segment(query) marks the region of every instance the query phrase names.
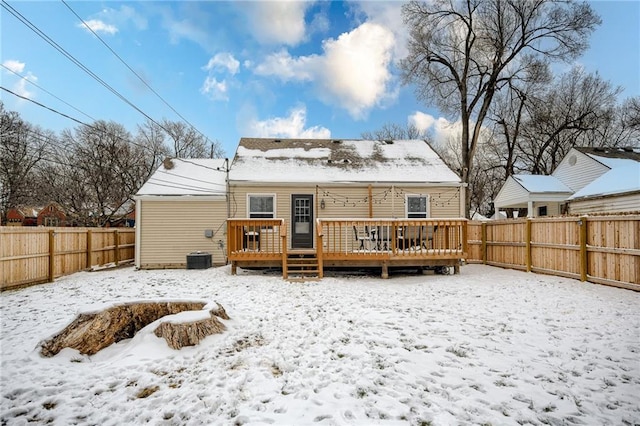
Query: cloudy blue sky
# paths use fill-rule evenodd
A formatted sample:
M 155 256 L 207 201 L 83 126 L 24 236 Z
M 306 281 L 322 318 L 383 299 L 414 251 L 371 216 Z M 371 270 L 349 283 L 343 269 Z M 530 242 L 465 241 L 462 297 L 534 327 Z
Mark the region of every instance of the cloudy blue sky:
M 240 136 L 359 138 L 362 131 L 378 129 L 384 122 L 413 123 L 436 132 L 446 132 L 446 122 L 456 117 L 442 117 L 438 110 L 415 100 L 412 86 L 402 86 L 395 63 L 404 55 L 406 36 L 400 14 L 401 3 L 393 1 L 343 2 L 303 2 L 145 1 L 129 2 L 107 1 L 2 1 L 32 25 L 33 31 L 4 8 L 0 9 L 1 39 L 1 86 L 89 124 L 94 119 L 115 120 L 132 132 L 146 118 L 130 104 L 154 119 L 180 120 L 180 115 L 210 139 L 220 141 L 228 157 L 233 155 Z M 579 61 L 588 71 L 597 71 L 607 80 L 624 87 L 623 97 L 640 95 L 640 1 L 596 1 L 591 3 L 604 22 L 591 38 L 591 48 Z M 6 109 L 18 111 L 29 122 L 56 131 L 76 126 L 74 122 L 2 90 L 0 95 Z M 123 97 L 118 97 L 54 48 L 54 43 Z M 77 13 L 125 63 L 80 23 Z M 152 92 L 128 67 L 148 83 Z

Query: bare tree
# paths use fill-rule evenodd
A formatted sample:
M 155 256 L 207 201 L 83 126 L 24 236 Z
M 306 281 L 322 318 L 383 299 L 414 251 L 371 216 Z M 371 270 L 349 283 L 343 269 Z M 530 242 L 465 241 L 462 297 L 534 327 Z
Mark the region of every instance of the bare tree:
M 46 154 L 46 140 L 50 135 L 22 120 L 17 112 L 8 111 L 4 109 L 4 104 L 0 101 L 0 223 L 5 223 L 8 210 L 34 201 L 33 192 L 33 181 L 32 177 L 34 169 Z
M 493 155 L 496 167 L 502 168 L 503 172 L 500 180 L 503 181 L 517 172 L 522 163 L 518 146 L 521 135 L 529 119 L 529 107 L 540 101 L 540 94 L 552 80 L 548 64 L 543 61 L 538 64 L 530 66 L 526 74 L 526 78 L 510 80 L 503 90 L 497 93 L 487 118 L 493 125 L 494 136 L 490 142 L 485 145 L 485 149 L 489 149 Z
M 167 134 L 167 142 L 171 154 L 176 157 L 183 158 L 222 158 L 224 153 L 220 144 L 218 141 L 211 141 L 191 127 L 182 122 L 173 122 L 166 119 L 162 121 L 162 128 Z
M 373 131 L 366 131 L 361 133 L 361 138 L 368 140 L 400 140 L 423 139 L 429 139 L 426 133 L 418 129 L 415 125 L 409 124 L 405 126 L 395 123 L 387 122 L 381 128 Z
M 148 175 L 147 151 L 142 146 L 134 145 L 131 141 L 131 135 L 119 124 L 112 122 L 96 121 L 90 127 L 84 126 L 62 132 L 62 140 L 66 148 L 61 163 L 68 164 L 63 177 L 64 186 L 59 191 L 62 203 L 71 215 L 76 217 L 79 223 L 94 226 L 104 226 L 115 216 L 122 214 L 131 204 L 132 196 L 143 183 Z
M 591 146 L 612 145 L 612 141 L 602 139 L 602 130 L 610 125 L 615 116 L 616 101 L 621 89 L 612 86 L 610 82 L 604 80 L 596 73 L 588 73 L 580 67 L 575 67 L 568 72 L 560 76 L 542 92 L 539 98 L 528 104 L 528 120 L 518 141 L 518 147 L 523 163 L 523 169 L 535 174 L 550 174 L 573 146 Z
M 444 112 L 462 120 L 462 131 L 460 143 L 463 182 L 468 183 L 482 127 L 496 93 L 510 81 L 517 78 L 541 57 L 552 59 L 574 59 L 586 49 L 589 35 L 601 21 L 586 2 L 539 0 L 436 0 L 432 2 L 413 1 L 402 7 L 404 18 L 410 29 L 408 56 L 400 63 L 405 83 L 415 83 L 418 98 L 438 106 Z M 470 198 L 467 196 L 467 215 L 470 207 Z

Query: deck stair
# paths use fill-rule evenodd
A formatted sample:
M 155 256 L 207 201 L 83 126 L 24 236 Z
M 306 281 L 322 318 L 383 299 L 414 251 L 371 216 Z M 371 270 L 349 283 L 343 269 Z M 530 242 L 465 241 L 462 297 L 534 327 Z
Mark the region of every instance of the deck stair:
M 297 253 L 293 252 L 287 254 L 287 264 L 283 266 L 286 268 L 286 276 L 289 281 L 296 281 L 300 282 L 307 281 L 316 281 L 320 279 L 318 260 L 316 256 L 315 252 L 303 252 Z

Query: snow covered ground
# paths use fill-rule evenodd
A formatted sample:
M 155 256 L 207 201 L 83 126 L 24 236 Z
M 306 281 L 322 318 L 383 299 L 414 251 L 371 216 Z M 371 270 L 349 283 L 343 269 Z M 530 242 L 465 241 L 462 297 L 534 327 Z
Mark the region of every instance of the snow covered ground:
M 123 424 L 188 425 L 215 424 L 290 425 L 396 425 L 539 424 L 628 425 L 640 423 L 640 294 L 626 290 L 479 265 L 468 265 L 456 276 L 394 275 L 387 281 L 374 276 L 331 276 L 318 282 L 288 283 L 275 273 L 245 272 L 231 277 L 229 267 L 205 270 L 136 271 L 132 268 L 80 273 L 43 285 L 1 293 L 1 424 Z M 191 299 L 220 302 L 230 316 L 225 334 L 208 337 L 200 346 L 174 351 L 146 328 L 135 336 L 88 358 L 68 349 L 51 359 L 39 356 L 37 343 L 63 328 L 80 312 L 102 305 L 142 299 Z

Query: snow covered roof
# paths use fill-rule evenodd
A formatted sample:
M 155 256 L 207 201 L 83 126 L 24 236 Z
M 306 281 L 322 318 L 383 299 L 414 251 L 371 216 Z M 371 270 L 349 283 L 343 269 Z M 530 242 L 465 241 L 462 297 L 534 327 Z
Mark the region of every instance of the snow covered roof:
M 619 164 L 568 198 L 571 200 L 588 197 L 602 196 L 626 193 L 636 191 L 640 191 L 640 163 L 633 160 L 622 160 L 618 159 Z
M 513 178 L 525 188 L 528 192 L 535 193 L 551 192 L 564 193 L 570 193 L 573 191 L 555 176 L 539 175 L 523 175 L 513 175 Z
M 424 140 L 399 140 L 389 141 L 367 140 L 291 139 L 272 139 L 242 138 L 230 169 L 230 181 L 254 181 L 278 183 L 355 182 L 447 183 L 452 184 L 460 184 L 460 178 L 449 168 L 432 148 Z
M 226 194 L 226 174 L 225 159 L 181 159 L 165 160 L 162 164 L 139 190 L 136 196 L 152 195 L 156 196 L 169 195 L 199 195 L 203 196 L 222 195 Z
M 640 147 L 575 147 L 575 149 L 593 158 L 610 168 L 614 168 L 618 165 L 621 164 L 619 160 L 640 162 Z

